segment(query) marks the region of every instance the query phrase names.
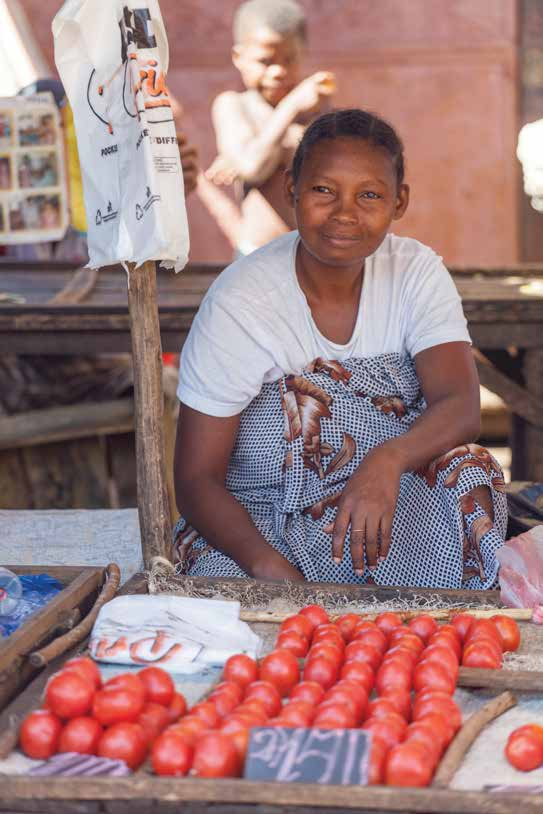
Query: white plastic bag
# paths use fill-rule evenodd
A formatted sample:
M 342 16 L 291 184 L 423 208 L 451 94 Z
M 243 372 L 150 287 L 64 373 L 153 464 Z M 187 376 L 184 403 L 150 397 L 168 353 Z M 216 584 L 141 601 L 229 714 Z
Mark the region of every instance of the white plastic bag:
M 263 642 L 239 617 L 240 606 L 237 602 L 181 597 L 173 595 L 128 595 L 113 599 L 100 610 L 91 634 L 90 653 L 95 660 L 123 664 L 157 665 L 175 673 L 188 673 L 201 671 L 206 665 L 222 665 L 232 654 L 246 653 L 255 659 L 261 653 Z
M 130 261 L 139 265 L 148 260 L 162 260 L 164 266 L 179 271 L 187 262 L 189 243 L 182 174 L 176 131 L 164 78 L 168 65 L 168 43 L 157 0 L 67 0 L 53 20 L 56 64 L 73 111 L 81 167 L 88 227 L 89 266 L 94 269 L 104 265 Z
M 531 197 L 531 206 L 538 211 L 543 213 L 543 119 L 523 125 L 519 133 L 517 151 L 517 156 L 523 168 L 524 192 Z

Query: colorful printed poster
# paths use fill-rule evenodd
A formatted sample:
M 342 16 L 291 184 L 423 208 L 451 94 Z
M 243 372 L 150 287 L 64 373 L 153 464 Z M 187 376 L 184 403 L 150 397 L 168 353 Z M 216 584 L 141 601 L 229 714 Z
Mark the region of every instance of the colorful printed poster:
M 67 195 L 63 141 L 59 111 L 51 93 L 41 93 L 33 96 L 0 98 L 0 245 L 56 241 L 62 238 L 68 226 Z

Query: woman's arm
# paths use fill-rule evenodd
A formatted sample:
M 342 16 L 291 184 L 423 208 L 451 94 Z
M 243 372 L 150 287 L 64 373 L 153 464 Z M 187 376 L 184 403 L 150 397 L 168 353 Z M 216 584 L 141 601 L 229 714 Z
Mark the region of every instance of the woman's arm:
M 355 572 L 362 574 L 364 567 L 364 548 L 368 564 L 374 566 L 377 561 L 377 545 L 379 534 L 381 541 L 381 556 L 385 557 L 389 549 L 392 524 L 398 496 L 401 473 L 415 470 L 455 447 L 476 440 L 480 431 L 480 412 L 479 381 L 470 345 L 466 342 L 450 342 L 424 350 L 415 356 L 415 365 L 427 408 L 406 433 L 373 449 L 350 478 L 341 498 L 334 526 L 332 550 L 334 560 L 341 561 L 345 536 L 351 525 L 351 550 Z
M 228 464 L 239 426 L 239 415 L 225 418 L 205 415 L 181 403 L 177 433 L 174 463 L 174 475 L 178 509 L 186 520 L 215 548 L 235 560 L 249 576 L 264 579 L 284 579 L 304 581 L 302 574 L 274 549 L 259 532 L 247 511 L 224 486 Z

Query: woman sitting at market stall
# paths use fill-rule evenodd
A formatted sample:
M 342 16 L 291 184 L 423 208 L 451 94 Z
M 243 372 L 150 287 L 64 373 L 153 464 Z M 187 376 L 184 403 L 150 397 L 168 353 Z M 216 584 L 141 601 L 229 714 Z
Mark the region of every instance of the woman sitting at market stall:
M 370 113 L 354 109 L 321 115 L 305 132 L 286 180 L 286 193 L 295 211 L 298 228 L 228 267 L 212 285 L 201 306 L 182 353 L 178 394 L 181 402 L 175 464 L 178 505 L 183 516 L 176 528 L 175 541 L 184 572 L 191 575 L 342 582 L 374 582 L 380 585 L 489 588 L 497 578 L 496 549 L 504 542 L 507 514 L 502 471 L 487 450 L 474 444 L 480 427 L 479 385 L 459 295 L 439 256 L 416 240 L 394 236 L 388 230 L 407 210 L 410 189 L 404 182 L 403 145 L 391 126 Z

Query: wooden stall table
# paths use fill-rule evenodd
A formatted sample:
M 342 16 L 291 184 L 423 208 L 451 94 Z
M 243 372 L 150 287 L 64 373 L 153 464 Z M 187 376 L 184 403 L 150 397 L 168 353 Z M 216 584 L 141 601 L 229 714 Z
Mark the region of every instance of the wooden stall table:
M 152 811 L 159 814 L 181 810 L 189 814 L 232 814 L 243 811 L 247 814 L 314 814 L 346 814 L 352 811 L 459 813 L 513 814 L 540 811 L 540 798 L 529 790 L 512 793 L 493 793 L 482 788 L 489 773 L 489 765 L 481 766 L 480 786 L 468 789 L 439 783 L 429 788 L 398 788 L 383 786 L 348 786 L 320 785 L 289 782 L 259 782 L 243 779 L 204 779 L 188 776 L 179 778 L 154 776 L 147 761 L 134 775 L 126 777 L 48 777 L 8 774 L 0 774 L 0 812 L 70 812 L 74 814 L 115 814 Z M 314 601 L 318 591 L 326 593 L 337 614 L 342 612 L 341 603 L 357 603 L 362 610 L 373 600 L 401 605 L 410 602 L 419 606 L 411 615 L 421 612 L 420 602 L 430 595 L 457 607 L 463 603 L 487 605 L 489 614 L 496 612 L 499 594 L 491 591 L 441 591 L 432 589 L 378 588 L 371 586 L 307 584 L 298 588 L 302 605 Z M 543 673 L 535 672 L 461 668 L 458 686 L 466 688 L 486 686 L 494 696 L 509 688 L 519 695 L 523 692 L 541 692 Z M 40 703 L 45 684 L 52 674 L 62 666 L 64 658 L 51 663 L 0 715 L 0 732 L 14 716 L 18 719 Z M 241 600 L 247 586 L 247 581 L 179 578 L 178 592 L 182 594 L 185 586 L 205 596 L 228 589 L 232 598 L 238 588 Z M 284 601 L 284 584 L 250 581 L 258 597 L 257 604 L 268 608 L 278 599 Z M 520 621 L 524 650 L 543 652 L 543 627 Z M 253 628 L 264 639 L 266 651 L 272 648 L 278 628 L 277 621 L 249 622 Z M 136 575 L 120 590 L 120 594 L 147 593 L 147 584 L 143 575 Z M 183 692 L 183 683 L 191 678 L 177 676 L 177 688 Z M 259 615 L 242 607 L 242 618 Z M 285 616 L 299 608 L 285 608 Z M 205 695 L 209 689 L 202 685 L 200 694 Z
M 473 341 L 478 350 L 477 361 L 482 384 L 503 398 L 514 413 L 512 479 L 543 481 L 543 265 L 528 265 L 489 269 L 473 268 L 452 269 L 463 303 Z M 66 264 L 37 265 L 4 261 L 0 262 L 0 353 L 35 354 L 91 354 L 129 352 L 131 347 L 125 273 L 120 267 L 104 268 L 97 274 L 84 269 L 76 273 Z M 157 276 L 162 347 L 164 351 L 178 352 L 205 292 L 223 267 L 190 264 L 179 275 L 161 270 Z

